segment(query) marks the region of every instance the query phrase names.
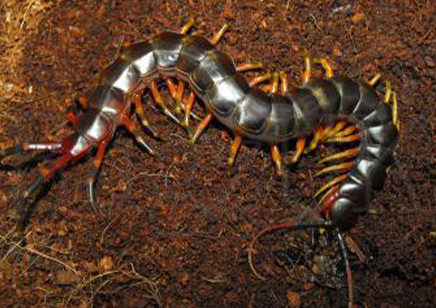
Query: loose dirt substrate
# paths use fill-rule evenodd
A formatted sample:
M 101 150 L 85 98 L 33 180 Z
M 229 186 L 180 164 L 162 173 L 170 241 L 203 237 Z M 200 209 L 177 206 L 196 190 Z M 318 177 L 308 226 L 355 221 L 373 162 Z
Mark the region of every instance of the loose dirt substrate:
M 276 179 L 269 153 L 254 147 L 243 146 L 239 153 L 233 178 L 226 178 L 224 167 L 231 137 L 214 123 L 194 146 L 190 144 L 182 130 L 148 106 L 155 127 L 168 138 L 167 142 L 149 141 L 162 158 L 158 161 L 141 152 L 126 133 L 120 131 L 106 155 L 98 184 L 100 211 L 97 215 L 86 201 L 84 186 L 91 160 L 70 168 L 59 177 L 36 205 L 26 232 L 26 246 L 13 244 L 12 201 L 36 173 L 28 168 L 0 171 L 0 304 L 4 307 L 345 307 L 346 289 L 342 265 L 335 242 L 312 251 L 309 234 L 291 234 L 280 232 L 261 238 L 255 260 L 256 266 L 268 279 L 263 282 L 254 276 L 247 263 L 246 245 L 255 233 L 274 222 L 293 219 L 306 208 L 315 206 L 311 196 L 322 181 L 309 182 L 317 160 L 327 149 L 320 149 L 289 170 L 283 180 Z M 0 50 L 0 147 L 16 142 L 60 138 L 72 130 L 64 118 L 67 100 L 77 94 L 88 95 L 96 83 L 98 72 L 114 58 L 121 43 L 145 39 L 164 29 L 178 29 L 191 17 L 196 18 L 200 32 L 210 38 L 226 21 L 232 24 L 232 30 L 225 35 L 219 46 L 239 63 L 261 61 L 272 71 L 285 70 L 291 84 L 298 85 L 302 67 L 302 55 L 305 50 L 311 55 L 326 57 L 336 70 L 357 79 L 382 72 L 400 95 L 401 141 L 396 150 L 396 164 L 391 170 L 384 190 L 376 195 L 369 212 L 349 233 L 366 256 L 364 264 L 352 255 L 357 307 L 434 307 L 436 303 L 436 242 L 435 207 L 436 131 L 435 56 L 436 52 L 435 5 L 430 1 L 185 1 L 5 1 L 0 6 L 2 36 Z M 18 163 L 24 159 L 12 158 L 7 163 Z M 320 255 L 328 259 L 319 264 Z

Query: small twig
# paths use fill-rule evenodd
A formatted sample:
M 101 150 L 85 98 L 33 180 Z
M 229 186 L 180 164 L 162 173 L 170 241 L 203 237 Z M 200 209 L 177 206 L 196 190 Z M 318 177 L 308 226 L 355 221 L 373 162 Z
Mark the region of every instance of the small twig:
M 86 281 L 81 284 L 71 292 L 65 304 L 64 303 L 64 308 L 66 308 L 71 300 L 74 294 L 85 287 L 87 285 L 100 278 L 120 272 L 119 270 L 115 270 L 113 271 L 109 271 L 105 272 L 93 277 Z
M 125 208 L 123 211 L 112 220 L 109 223 L 104 229 L 100 237 L 100 243 L 103 243 L 104 236 L 107 230 L 128 210 L 128 208 Z
M 7 244 L 12 245 L 16 248 L 21 249 L 19 250 L 30 252 L 28 253 L 34 254 L 57 263 L 60 264 L 71 271 L 76 275 L 79 276 L 79 273 L 71 266 L 64 262 L 60 260 L 45 254 L 44 253 L 30 247 L 30 245 L 24 246 L 26 247 L 20 246 L 21 242 L 31 234 L 31 232 L 28 232 L 25 237 L 18 242 L 7 242 L 3 236 L 1 237 Z M 12 250 L 9 250 L 7 254 L 2 260 L 3 261 Z

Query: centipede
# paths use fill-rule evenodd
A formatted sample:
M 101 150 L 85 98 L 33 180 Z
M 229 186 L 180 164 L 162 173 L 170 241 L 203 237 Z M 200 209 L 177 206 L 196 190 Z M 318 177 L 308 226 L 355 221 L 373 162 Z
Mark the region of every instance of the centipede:
M 47 183 L 51 181 L 56 173 L 67 166 L 78 162 L 90 153 L 95 153 L 91 170 L 87 179 L 87 196 L 92 204 L 96 205 L 95 185 L 100 168 L 108 146 L 118 128 L 123 127 L 132 135 L 142 149 L 155 156 L 155 151 L 147 143 L 143 127 L 154 138 L 163 139 L 148 121 L 141 98 L 144 92 L 149 93 L 158 108 L 174 122 L 184 128 L 191 141 L 195 143 L 214 118 L 233 134 L 227 164 L 227 172 L 231 172 L 239 149 L 244 139 L 252 140 L 269 146 L 276 173 L 280 178 L 286 165 L 298 162 L 302 154 L 312 151 L 321 143 L 359 143 L 356 147 L 323 158 L 319 163 L 340 162 L 320 169 L 316 176 L 333 171 L 341 174 L 320 188 L 315 195 L 321 204 L 323 220 L 298 224 L 293 222 L 274 225 L 259 232 L 250 243 L 250 265 L 255 242 L 264 234 L 281 228 L 296 229 L 323 228 L 331 230 L 337 235 L 347 269 L 349 308 L 353 305 L 352 280 L 342 234 L 354 226 L 360 217 L 367 213 L 373 193 L 382 189 L 389 169 L 394 162 L 394 150 L 399 138 L 400 122 L 398 118 L 396 94 L 387 81 L 383 97 L 375 88 L 381 77 L 379 73 L 368 81 L 354 81 L 349 77 L 335 74 L 326 59 L 305 57 L 305 66 L 300 87 L 289 87 L 285 72 L 266 73 L 248 81 L 242 73 L 248 70 L 263 68 L 261 63 L 235 65 L 234 60 L 216 47 L 229 25 L 225 25 L 210 39 L 190 31 L 195 24 L 193 18 L 177 32 L 164 31 L 145 41 L 123 44 L 116 59 L 102 71 L 98 84 L 87 99 L 80 99 L 81 113 L 71 110 L 67 116 L 75 131 L 57 142 L 27 142 L 14 145 L 0 150 L 0 162 L 10 156 L 27 152 L 51 152 L 59 156 L 49 164 L 42 164 L 33 181 L 21 191 L 15 203 L 20 215 L 18 226 L 23 229 L 23 218 L 28 200 Z M 159 83 L 165 83 L 176 107 L 170 110 L 158 88 Z M 279 145 L 296 139 L 296 149 L 292 155 L 283 158 Z M 197 101 L 201 102 L 207 115 L 200 119 L 191 111 Z M 324 70 L 324 77 L 315 77 L 312 73 L 312 64 L 319 64 Z M 200 123 L 193 129 L 191 122 L 193 117 Z M 259 86 L 266 80 L 270 81 L 268 85 Z

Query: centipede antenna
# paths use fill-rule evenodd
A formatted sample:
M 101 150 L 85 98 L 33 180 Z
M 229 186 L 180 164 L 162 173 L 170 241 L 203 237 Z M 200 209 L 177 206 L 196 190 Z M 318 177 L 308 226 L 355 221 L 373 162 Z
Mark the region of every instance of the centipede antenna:
M 9 147 L 0 151 L 0 162 L 6 157 L 11 156 L 15 154 L 21 153 L 22 151 L 22 145 L 14 145 L 16 146 Z
M 0 151 L 0 162 L 5 158 L 12 155 L 19 154 L 23 152 L 50 152 L 57 153 L 61 151 L 62 147 L 62 143 L 56 142 L 46 142 L 44 143 L 27 143 L 17 144 L 13 146 L 7 148 Z
M 353 308 L 354 296 L 354 286 L 352 273 L 350 264 L 346 247 L 343 238 L 342 234 L 337 230 L 335 230 L 335 234 L 337 238 L 341 251 L 344 261 L 346 273 L 348 289 L 348 308 Z

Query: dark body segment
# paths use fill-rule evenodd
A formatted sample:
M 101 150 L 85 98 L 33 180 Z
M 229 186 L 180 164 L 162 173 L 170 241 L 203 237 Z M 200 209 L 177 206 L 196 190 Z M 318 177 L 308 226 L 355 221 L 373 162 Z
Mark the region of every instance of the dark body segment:
M 224 124 L 231 128 L 232 123 L 228 117 L 237 105 L 246 97 L 250 90 L 250 86 L 242 75 L 236 74 L 216 83 L 213 83 L 209 88 L 205 95 L 206 99 L 205 103 L 207 107 L 215 112 L 217 116 L 221 118 Z
M 115 123 L 110 119 L 103 113 L 96 109 L 87 109 L 84 114 L 80 119 L 76 128 L 76 131 L 87 139 L 93 142 L 97 143 L 106 138 L 116 127 Z
M 294 106 L 292 102 L 288 97 L 280 95 L 275 95 L 271 97 L 271 108 L 270 117 L 268 118 L 266 126 L 262 134 L 261 138 L 266 142 L 272 144 L 277 144 L 291 139 L 294 133 L 295 123 L 294 117 L 295 113 Z
M 139 80 L 139 75 L 132 63 L 128 61 L 121 58 L 118 58 L 104 70 L 101 74 L 99 84 L 109 86 L 117 89 L 125 93 L 129 92 L 136 87 Z
M 147 77 L 151 78 L 156 76 L 157 70 L 157 64 L 155 56 L 154 51 L 153 45 L 148 41 L 144 41 L 133 44 L 126 48 L 121 51 L 121 57 L 132 64 L 135 69 L 138 73 L 141 78 L 145 78 Z
M 312 133 L 315 127 L 321 122 L 322 116 L 322 109 L 319 104 L 315 96 L 307 89 L 299 88 L 301 89 L 296 89 L 292 92 L 288 94 L 288 98 L 293 102 L 294 108 L 294 116 L 296 128 L 293 137 L 297 137 L 306 136 Z
M 118 115 L 125 107 L 124 98 L 122 92 L 116 88 L 109 85 L 99 85 L 95 90 L 89 99 L 90 104 L 93 109 L 96 109 L 104 113 L 109 115 L 114 116 Z
M 330 80 L 322 79 L 312 79 L 304 85 L 304 89 L 309 89 L 315 97 L 318 103 L 322 110 L 323 117 L 322 124 L 329 124 L 334 121 L 337 117 L 340 104 L 341 97 L 339 92 L 335 86 Z
M 164 32 L 157 35 L 151 40 L 151 44 L 153 48 L 156 65 L 157 69 L 162 76 L 176 76 L 176 67 L 177 63 L 182 47 L 182 41 L 185 36 L 181 34 L 173 32 Z
M 360 96 L 359 84 L 355 82 L 349 78 L 344 76 L 335 76 L 329 79 L 336 87 L 339 93 L 340 99 L 338 114 L 340 117 L 344 117 L 350 115 L 355 108 L 357 103 L 359 102 Z
M 191 75 L 195 69 L 206 56 L 208 52 L 214 49 L 214 47 L 205 37 L 195 35 L 191 35 L 187 36 L 183 39 L 183 46 L 180 51 L 180 55 L 177 64 L 177 77 L 182 80 L 188 81 Z
M 358 102 L 355 108 L 351 114 L 351 116 L 357 119 L 357 120 L 361 120 L 372 113 L 380 104 L 380 101 L 376 92 L 374 88 L 363 82 L 359 82 L 359 89 L 361 94 Z
M 236 122 L 237 127 L 250 136 L 260 134 L 265 125 L 268 118 L 269 118 L 271 110 L 271 98 L 264 92 L 259 89 L 255 88 L 251 88 L 250 91 L 239 104 L 237 104 L 233 111 L 232 115 Z
M 216 85 L 228 77 L 235 75 L 236 71 L 233 62 L 231 58 L 225 54 L 217 50 L 213 50 L 209 51 L 193 72 L 190 79 L 192 87 L 200 94 L 203 95 L 212 85 Z

